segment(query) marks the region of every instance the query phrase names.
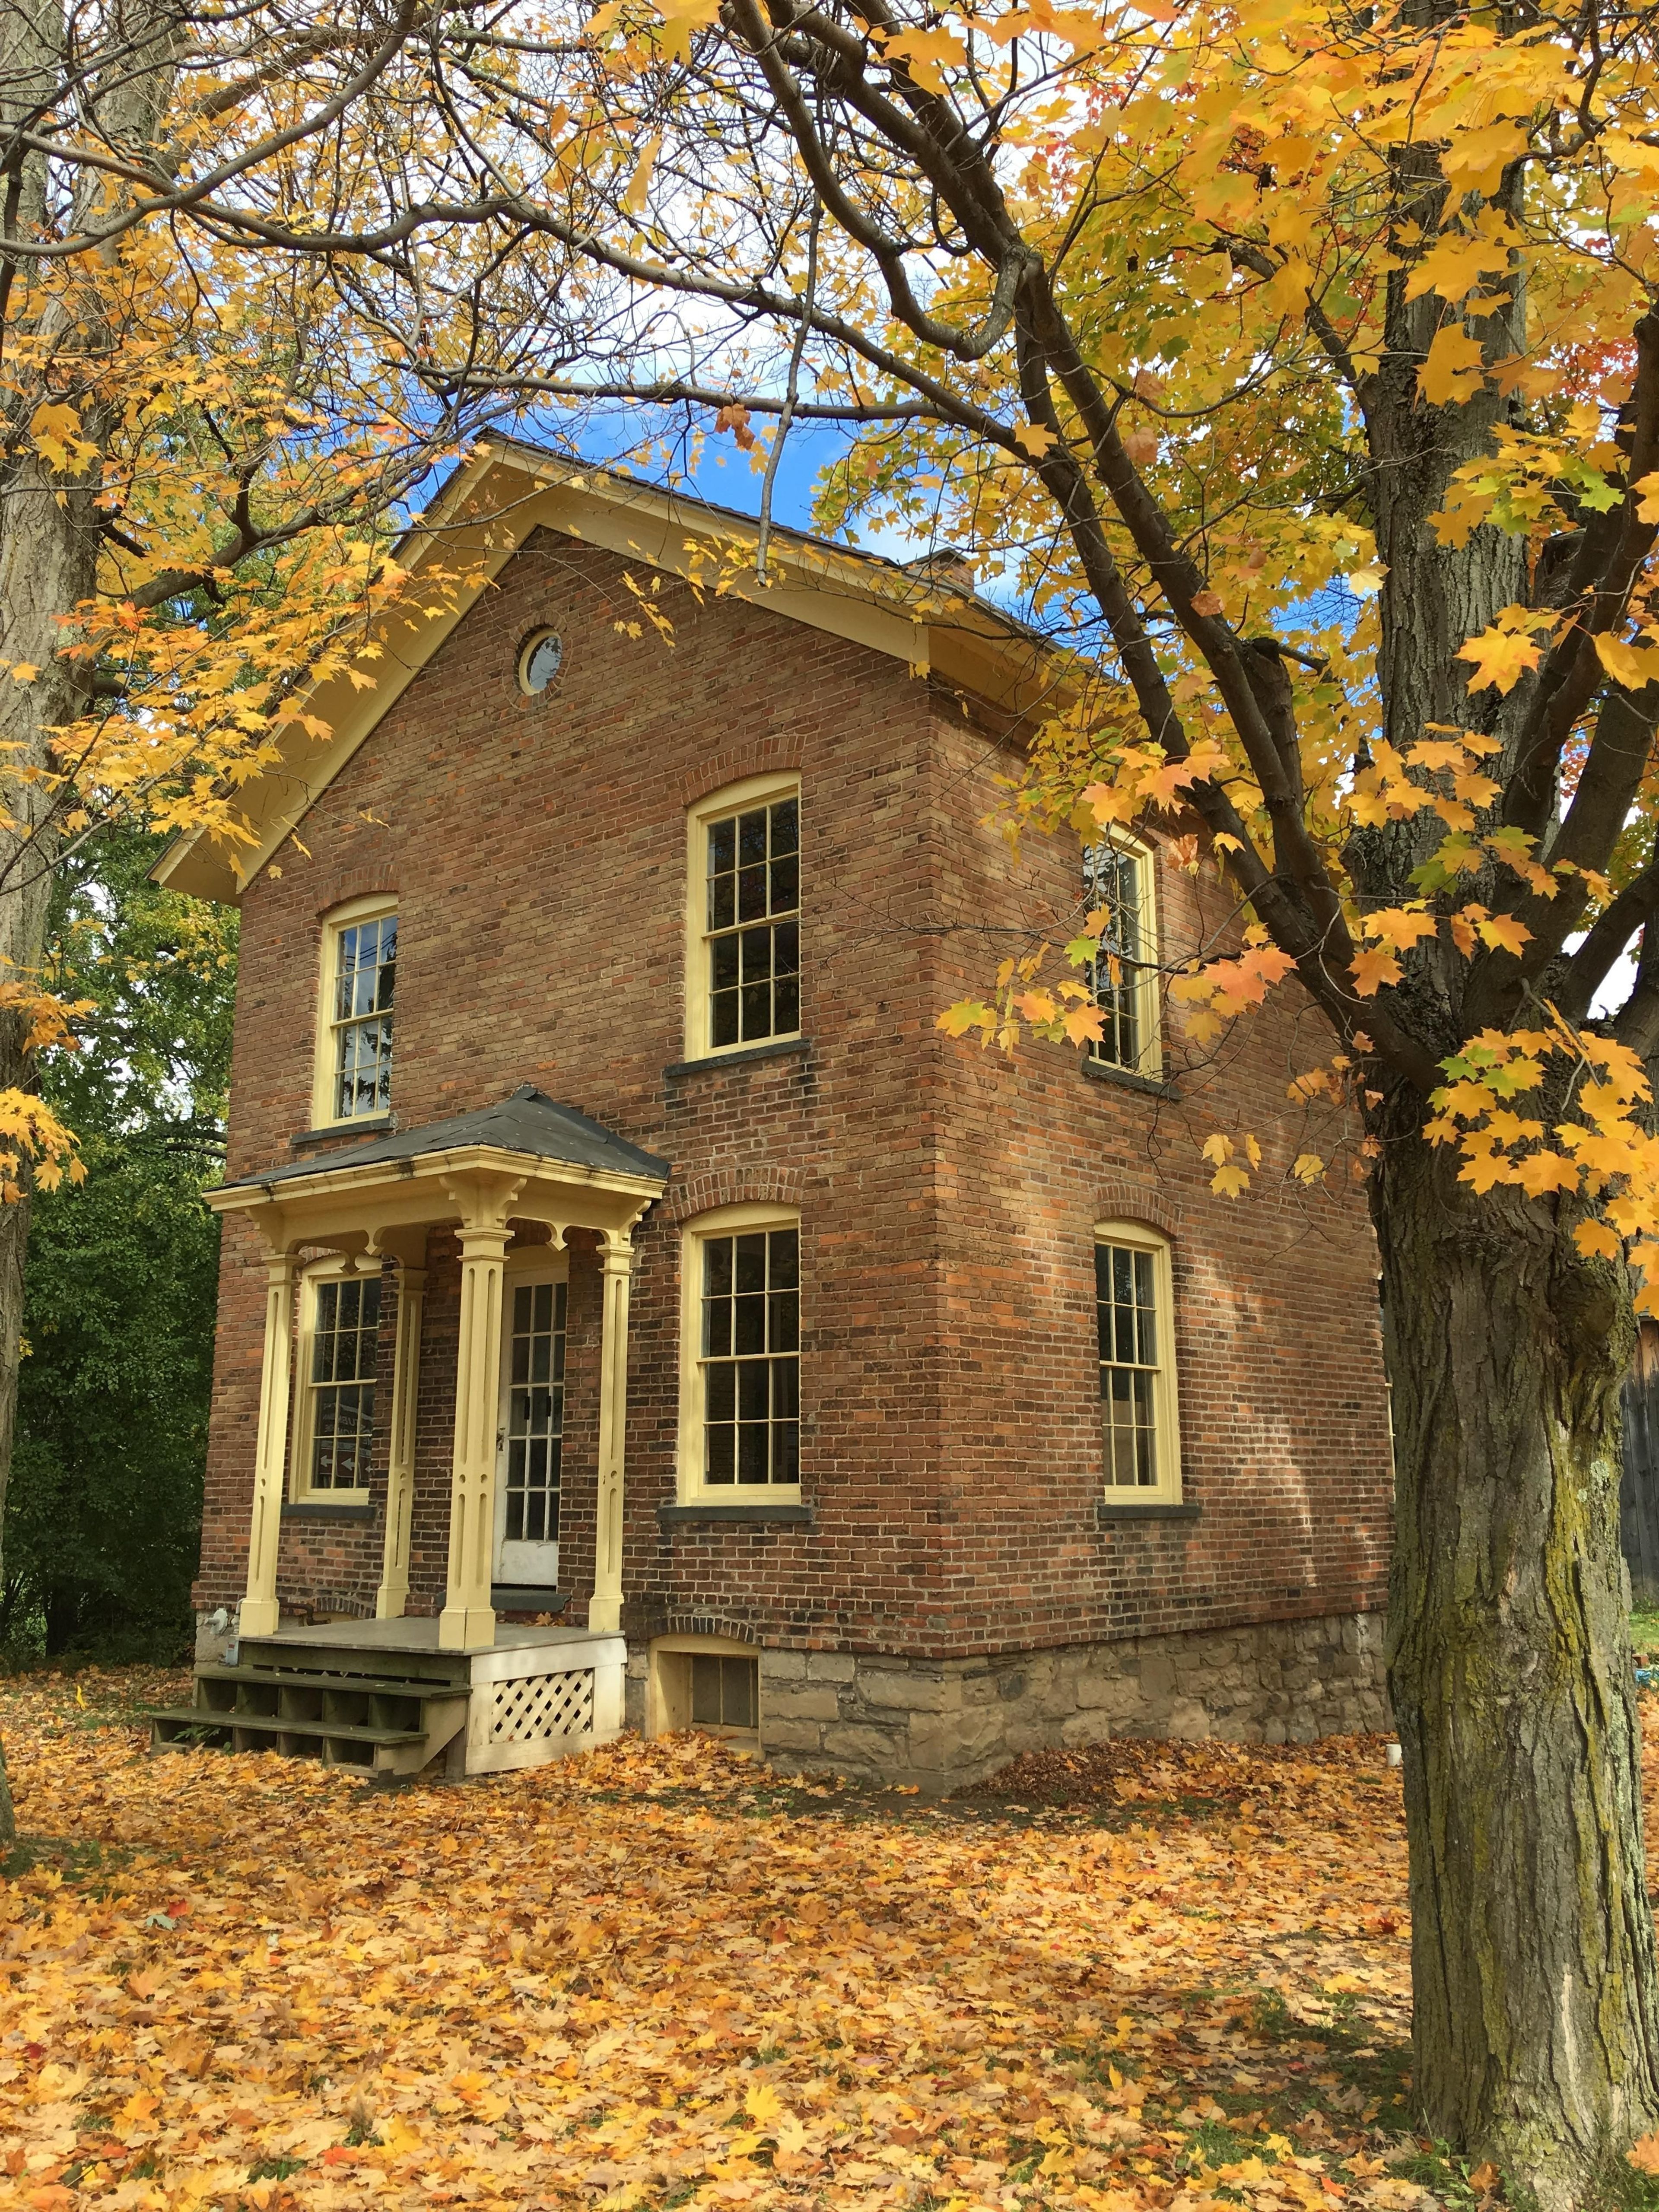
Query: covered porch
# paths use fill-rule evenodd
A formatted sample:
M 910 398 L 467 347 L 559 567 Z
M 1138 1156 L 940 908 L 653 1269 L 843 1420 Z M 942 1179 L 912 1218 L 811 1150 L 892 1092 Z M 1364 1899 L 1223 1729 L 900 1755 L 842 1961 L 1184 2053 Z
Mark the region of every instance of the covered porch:
M 246 1586 L 238 1623 L 241 1647 L 307 1639 L 474 1656 L 517 1646 L 526 1632 L 544 1638 L 617 1635 L 621 1613 L 629 1290 L 634 1228 L 665 1186 L 670 1165 L 527 1085 L 494 1107 L 371 1140 L 227 1184 L 207 1196 L 216 1212 L 242 1214 L 262 1240 L 265 1270 L 265 1307 Z M 303 1479 L 295 1384 L 296 1301 L 305 1272 L 324 1264 L 335 1282 L 378 1285 L 386 1262 L 394 1263 L 398 1296 L 388 1405 L 374 1408 L 386 1479 L 380 1569 L 372 1620 L 343 1620 L 311 1628 L 282 1618 L 278 1580 L 285 1504 Z M 503 1370 L 503 1297 L 532 1255 L 567 1255 L 572 1230 L 592 1240 L 600 1298 L 592 1581 L 585 1629 L 497 1630 L 497 1613 L 559 1610 L 535 1563 L 554 1547 L 505 1539 L 548 1532 L 526 1525 L 522 1452 L 503 1488 L 508 1379 Z M 408 1618 L 427 1242 L 432 1231 L 449 1231 L 459 1253 L 453 1431 L 448 1448 L 447 1553 L 442 1605 L 436 1618 Z M 424 1526 L 432 1528 L 433 1443 L 428 1437 Z M 531 1569 L 504 1574 L 502 1564 L 528 1560 Z M 520 1349 L 509 1333 L 509 1364 Z

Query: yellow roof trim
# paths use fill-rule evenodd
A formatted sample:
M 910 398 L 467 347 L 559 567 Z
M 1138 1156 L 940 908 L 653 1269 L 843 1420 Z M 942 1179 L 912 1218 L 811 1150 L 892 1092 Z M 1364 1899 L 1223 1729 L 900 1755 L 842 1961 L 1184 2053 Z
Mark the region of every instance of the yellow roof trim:
M 929 673 L 1022 717 L 1067 690 L 1065 662 L 1040 640 L 983 603 L 890 562 L 775 528 L 769 549 L 769 582 L 758 583 L 751 562 L 733 570 L 732 552 L 753 554 L 757 523 L 692 499 L 515 444 L 493 443 L 456 473 L 433 512 L 399 548 L 398 557 L 416 579 L 446 554 L 477 563 L 480 580 L 430 613 L 404 599 L 378 630 L 379 659 L 358 666 L 374 675 L 373 689 L 358 690 L 347 672 L 313 686 L 302 701 L 305 713 L 328 723 L 332 735 L 319 742 L 292 722 L 282 739 L 283 760 L 246 785 L 240 796 L 253 842 L 234 848 L 198 830 L 176 838 L 153 870 L 156 881 L 190 895 L 234 904 L 534 529 L 542 526 L 684 580 L 719 580 L 723 592 L 904 662 L 919 677 Z

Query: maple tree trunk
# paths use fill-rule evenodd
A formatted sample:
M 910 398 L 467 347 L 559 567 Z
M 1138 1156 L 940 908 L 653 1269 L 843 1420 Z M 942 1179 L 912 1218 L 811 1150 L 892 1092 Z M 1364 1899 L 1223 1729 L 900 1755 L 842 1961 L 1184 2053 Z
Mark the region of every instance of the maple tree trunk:
M 1433 2133 L 1534 2191 L 1545 2212 L 1577 2202 L 1589 2175 L 1659 2119 L 1659 2023 L 1653 1925 L 1644 1874 L 1638 1711 L 1619 1539 L 1620 1392 L 1635 1338 L 1627 1290 L 1613 1267 L 1579 1260 L 1553 1203 L 1498 1191 L 1477 1202 L 1456 1177 L 1462 1157 L 1402 1132 L 1388 1143 L 1374 1189 L 1396 1437 L 1396 1537 L 1389 1624 L 1389 1685 L 1402 1748 L 1413 1919 L 1414 2093 Z

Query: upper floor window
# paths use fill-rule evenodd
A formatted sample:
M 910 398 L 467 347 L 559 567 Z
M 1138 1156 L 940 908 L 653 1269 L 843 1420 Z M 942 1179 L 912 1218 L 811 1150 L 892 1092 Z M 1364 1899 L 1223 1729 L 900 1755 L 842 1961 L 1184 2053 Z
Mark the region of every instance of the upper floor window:
M 797 1487 L 799 1473 L 800 1332 L 800 1241 L 799 1218 L 776 1206 L 742 1206 L 720 1209 L 702 1218 L 687 1231 L 684 1249 L 681 1402 L 681 1486 L 690 1495 L 731 1496 L 734 1491 Z
M 314 1118 L 319 1125 L 385 1114 L 390 1109 L 393 1021 L 398 927 L 395 904 L 381 898 L 356 902 L 331 916 L 325 930 L 323 995 Z
M 1156 1232 L 1133 1223 L 1103 1223 L 1097 1225 L 1095 1250 L 1100 1404 L 1108 1495 L 1146 1500 L 1178 1498 L 1181 1486 L 1172 1331 L 1172 1278 L 1168 1243 Z
M 800 793 L 797 779 L 756 778 L 717 794 L 694 811 L 690 821 L 690 908 L 688 916 L 688 1055 L 695 1057 L 799 1034 L 800 1026 Z
M 1084 904 L 1100 933 L 1100 951 L 1091 968 L 1093 999 L 1104 1015 L 1102 1035 L 1089 1046 L 1091 1058 L 1138 1073 L 1156 1073 L 1159 1063 L 1151 855 L 1142 848 L 1121 842 L 1105 842 L 1086 848 L 1084 854 Z
M 307 1278 L 302 1307 L 301 1387 L 295 1443 L 296 1487 L 301 1494 L 366 1493 L 373 1441 L 380 1291 L 379 1274 L 349 1275 L 331 1262 L 329 1272 Z

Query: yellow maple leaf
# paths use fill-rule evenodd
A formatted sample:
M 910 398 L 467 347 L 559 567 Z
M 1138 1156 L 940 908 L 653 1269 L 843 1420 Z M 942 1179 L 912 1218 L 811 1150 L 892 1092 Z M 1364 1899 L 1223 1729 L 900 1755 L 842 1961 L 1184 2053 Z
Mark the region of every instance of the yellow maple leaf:
M 1419 391 L 1428 404 L 1438 406 L 1465 402 L 1483 385 L 1484 374 L 1481 341 L 1465 331 L 1460 323 L 1446 324 L 1437 332 L 1418 375 Z
M 1479 921 L 1476 926 L 1480 939 L 1490 946 L 1506 951 L 1518 957 L 1524 945 L 1531 939 L 1533 933 L 1516 918 L 1510 916 L 1490 916 Z
M 1528 1155 L 1516 1164 L 1520 1185 L 1529 1196 L 1540 1196 L 1554 1190 L 1574 1192 L 1579 1188 L 1579 1170 L 1559 1153 L 1540 1152 Z
M 1498 191 L 1506 165 L 1524 151 L 1529 138 L 1524 125 L 1504 118 L 1492 124 L 1454 133 L 1440 158 L 1443 172 L 1455 192 L 1473 191 L 1489 198 Z
M 1236 1198 L 1249 1187 L 1249 1176 L 1247 1171 L 1234 1164 L 1227 1164 L 1218 1168 L 1210 1185 L 1212 1191 L 1218 1194 Z
M 1407 283 L 1406 297 L 1412 301 L 1431 291 L 1449 301 L 1460 300 L 1487 275 L 1507 268 L 1510 250 L 1508 243 L 1479 236 L 1471 237 L 1453 234 L 1443 237 L 1421 258 Z M 1479 359 L 1479 342 L 1470 340 Z
M 1506 696 L 1523 674 L 1538 667 L 1543 648 L 1536 640 L 1521 631 L 1490 627 L 1460 647 L 1456 658 L 1474 663 L 1475 672 L 1468 681 L 1471 691 L 1492 686 Z
M 1380 987 L 1397 983 L 1402 979 L 1403 972 L 1399 962 L 1392 953 L 1382 948 L 1367 948 L 1361 951 L 1352 963 L 1351 972 L 1354 979 L 1354 988 L 1357 995 L 1368 997 L 1375 994 Z
M 778 2118 L 784 2109 L 781 2100 L 770 2082 L 763 2081 L 750 2087 L 745 2097 L 744 2107 L 750 2118 L 759 2127 Z
M 943 27 L 902 32 L 887 40 L 884 52 L 906 63 L 910 76 L 926 88 L 940 94 L 947 90 L 942 67 L 961 65 L 967 58 L 967 46 L 960 38 Z
M 1015 441 L 1024 451 L 1036 458 L 1040 458 L 1057 443 L 1055 434 L 1043 424 L 1024 422 L 1015 425 L 1012 434 Z
M 1380 908 L 1365 916 L 1363 926 L 1366 934 L 1396 950 L 1409 950 L 1423 939 L 1436 937 L 1438 930 L 1438 917 L 1418 908 Z
M 1650 646 L 1641 647 L 1599 634 L 1593 640 L 1601 665 L 1618 684 L 1638 690 L 1659 678 L 1659 649 Z

